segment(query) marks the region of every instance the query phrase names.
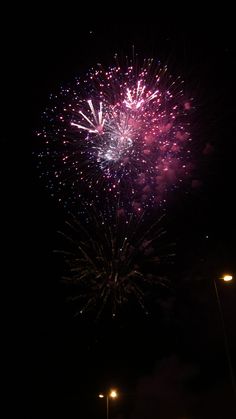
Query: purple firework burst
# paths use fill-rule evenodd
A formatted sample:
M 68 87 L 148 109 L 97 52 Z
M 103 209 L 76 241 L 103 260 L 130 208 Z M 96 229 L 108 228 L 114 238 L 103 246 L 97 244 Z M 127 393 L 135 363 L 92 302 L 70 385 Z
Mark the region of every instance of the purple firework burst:
M 70 87 L 61 89 L 59 93 L 51 96 L 50 105 L 44 113 L 42 129 L 38 131 L 38 137 L 44 139 L 38 155 L 41 174 L 47 178 L 47 183 L 52 195 L 56 195 L 66 206 L 76 204 L 81 200 L 90 206 L 103 201 L 105 197 L 110 197 L 110 202 L 115 202 L 120 211 L 140 212 L 165 201 L 167 192 L 176 188 L 189 176 L 191 169 L 190 147 L 191 141 L 189 116 L 192 108 L 192 101 L 186 97 L 181 79 L 173 79 L 166 67 L 161 67 L 150 60 L 145 60 L 141 67 L 131 62 L 124 66 L 116 65 L 106 70 L 99 64 L 96 69 L 91 69 L 83 80 L 78 80 Z

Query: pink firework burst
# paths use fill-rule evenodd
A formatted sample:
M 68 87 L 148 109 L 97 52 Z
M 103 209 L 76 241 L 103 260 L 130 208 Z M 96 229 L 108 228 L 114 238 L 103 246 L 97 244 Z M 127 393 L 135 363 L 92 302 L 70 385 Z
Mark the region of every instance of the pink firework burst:
M 106 70 L 99 65 L 88 73 L 84 80 L 77 80 L 72 87 L 62 88 L 59 94 L 51 97 L 51 104 L 44 114 L 44 125 L 37 135 L 43 138 L 45 146 L 38 154 L 42 173 L 49 179 L 48 184 L 52 194 L 56 194 L 65 204 L 76 203 L 81 199 L 91 206 L 109 196 L 129 212 L 141 212 L 164 201 L 168 191 L 175 189 L 190 175 L 191 159 L 190 145 L 191 141 L 189 116 L 192 108 L 191 99 L 187 99 L 183 87 L 183 82 L 180 78 L 174 79 L 168 73 L 167 67 L 156 66 L 153 60 L 145 60 L 142 66 L 131 63 L 124 66 L 116 65 Z

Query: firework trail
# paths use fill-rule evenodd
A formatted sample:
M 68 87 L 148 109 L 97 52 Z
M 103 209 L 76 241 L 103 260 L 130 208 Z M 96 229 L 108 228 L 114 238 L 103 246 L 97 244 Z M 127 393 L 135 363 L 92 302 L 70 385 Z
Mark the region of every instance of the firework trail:
M 66 241 L 66 251 L 62 250 L 66 264 L 66 274 L 63 279 L 70 288 L 70 300 L 75 303 L 76 314 L 83 314 L 87 311 L 97 312 L 97 318 L 104 312 L 109 312 L 114 317 L 125 304 L 132 301 L 146 311 L 145 302 L 146 293 L 155 288 L 169 287 L 169 282 L 162 272 L 163 266 L 171 263 L 174 255 L 172 245 L 166 241 L 166 234 L 161 217 L 152 224 L 146 225 L 143 216 L 137 217 L 132 216 L 128 218 L 122 217 L 115 218 L 113 223 L 107 223 L 102 214 L 91 213 L 86 222 L 82 224 L 77 217 L 71 215 L 71 220 L 66 223 L 67 228 L 64 232 L 60 233 Z
M 151 60 L 147 60 L 140 66 L 132 61 L 122 66 L 118 64 L 105 70 L 99 64 L 96 69 L 91 69 L 83 80 L 77 80 L 73 86 L 62 88 L 58 94 L 51 96 L 50 105 L 43 115 L 42 129 L 38 131 L 39 142 L 38 165 L 51 193 L 70 208 L 82 201 L 89 207 L 99 204 L 107 197 L 129 214 L 142 212 L 165 201 L 166 193 L 170 190 L 176 189 L 189 175 L 191 170 L 190 146 L 191 140 L 189 125 L 189 114 L 192 108 L 191 101 L 186 98 L 180 78 L 174 79 L 168 74 L 167 67 L 160 67 Z

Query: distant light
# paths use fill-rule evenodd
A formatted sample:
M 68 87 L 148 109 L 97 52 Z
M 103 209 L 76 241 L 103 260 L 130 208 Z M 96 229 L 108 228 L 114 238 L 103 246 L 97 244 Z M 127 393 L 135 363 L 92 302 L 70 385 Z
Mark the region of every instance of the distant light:
M 103 394 L 99 394 L 98 398 L 99 397 L 100 398 L 104 398 L 104 395 Z
M 111 390 L 110 395 L 111 398 L 116 398 L 118 395 L 116 391 L 117 390 Z
M 223 279 L 226 283 L 227 282 L 231 281 L 233 278 L 233 276 L 231 275 L 227 275 L 229 274 L 225 275 L 224 274 Z

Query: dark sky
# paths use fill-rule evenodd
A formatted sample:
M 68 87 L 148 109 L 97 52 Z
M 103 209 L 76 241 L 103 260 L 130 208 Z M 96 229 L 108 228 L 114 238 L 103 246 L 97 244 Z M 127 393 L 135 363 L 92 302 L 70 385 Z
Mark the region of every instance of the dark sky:
M 70 305 L 66 301 L 66 292 L 60 281 L 62 270 L 61 262 L 52 252 L 58 245 L 57 231 L 62 228 L 66 214 L 49 195 L 40 180 L 33 162 L 29 163 L 29 201 L 27 221 L 29 233 L 27 249 L 27 285 L 24 297 L 27 302 L 25 353 L 28 366 L 25 405 L 31 418 L 105 418 L 105 402 L 96 398 L 98 393 L 114 386 L 120 391 L 120 398 L 111 405 L 111 418 L 118 419 L 175 419 L 233 418 L 236 404 L 229 375 L 223 336 L 213 283 L 227 270 L 236 274 L 235 251 L 235 158 L 233 153 L 235 130 L 235 56 L 234 33 L 230 10 L 212 12 L 183 10 L 173 11 L 159 9 L 142 11 L 141 7 L 136 15 L 121 10 L 122 6 L 118 4 L 107 14 L 95 10 L 91 19 L 91 12 L 66 8 L 58 13 L 50 13 L 45 9 L 31 13 L 25 39 L 27 45 L 27 82 L 31 92 L 31 99 L 27 109 L 28 131 L 26 151 L 30 162 L 35 140 L 32 132 L 38 125 L 50 92 L 98 62 L 110 64 L 114 54 L 129 55 L 133 45 L 141 57 L 156 57 L 169 64 L 171 70 L 182 75 L 196 99 L 196 118 L 193 129 L 199 145 L 196 149 L 197 172 L 203 186 L 188 193 L 180 190 L 171 202 L 167 212 L 167 228 L 170 239 L 176 242 L 176 260 L 171 272 L 174 287 L 168 295 L 160 295 L 147 316 L 133 309 L 132 304 L 126 308 L 119 319 L 112 320 L 108 317 L 97 323 L 91 316 L 75 319 Z M 219 282 L 218 286 L 234 370 L 236 365 L 235 302 L 235 284 L 223 284 Z M 212 153 L 203 153 L 203 144 L 210 144 Z M 116 6 L 119 10 L 118 15 L 114 11 Z

